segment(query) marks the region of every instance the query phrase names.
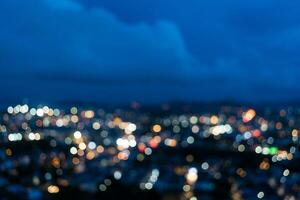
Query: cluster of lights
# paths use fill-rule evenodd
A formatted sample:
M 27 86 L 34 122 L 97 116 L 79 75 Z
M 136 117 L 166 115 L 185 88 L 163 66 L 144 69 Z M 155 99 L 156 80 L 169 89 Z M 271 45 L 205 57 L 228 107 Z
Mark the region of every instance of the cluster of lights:
M 293 155 L 296 151 L 296 147 L 291 147 L 290 151 L 284 150 L 279 150 L 276 143 L 277 137 L 273 135 L 272 137 L 267 137 L 269 130 L 278 130 L 279 136 L 286 134 L 292 139 L 294 145 L 296 146 L 299 136 L 299 131 L 293 128 L 288 131 L 283 131 L 283 127 L 284 123 L 277 121 L 270 121 L 258 116 L 254 109 L 249 109 L 234 116 L 228 116 L 225 114 L 186 115 L 170 116 L 163 118 L 157 118 L 149 123 L 145 129 L 143 123 L 133 122 L 132 118 L 129 119 L 118 117 L 114 114 L 100 114 L 103 112 L 96 112 L 92 110 L 80 110 L 75 107 L 70 108 L 70 113 L 66 113 L 61 110 L 51 108 L 47 106 L 31 108 L 27 104 L 23 105 L 11 106 L 7 108 L 7 116 L 11 117 L 24 115 L 27 121 L 23 120 L 20 124 L 22 129 L 21 133 L 6 133 L 19 131 L 19 127 L 15 127 L 15 130 L 11 131 L 9 126 L 0 125 L 0 129 L 6 139 L 6 135 L 9 141 L 20 141 L 24 140 L 37 141 L 41 139 L 45 139 L 48 135 L 56 137 L 49 142 L 52 147 L 56 146 L 56 140 L 60 140 L 61 136 L 54 134 L 50 131 L 35 132 L 44 127 L 55 127 L 59 128 L 64 127 L 72 129 L 63 140 L 71 155 L 71 160 L 74 165 L 74 172 L 79 173 L 85 171 L 86 163 L 102 155 L 109 158 L 101 158 L 100 165 L 104 167 L 113 166 L 113 176 L 116 180 L 120 180 L 123 175 L 121 171 L 125 172 L 120 163 L 130 162 L 132 156 L 141 162 L 145 159 L 151 158 L 155 149 L 159 149 L 163 146 L 172 147 L 186 147 L 192 144 L 198 145 L 202 138 L 210 137 L 216 140 L 222 140 L 224 137 L 226 141 L 233 138 L 232 146 L 236 148 L 239 152 L 250 151 L 260 154 L 265 158 L 259 163 L 259 169 L 264 170 L 272 169 L 271 161 L 274 162 L 293 159 Z M 198 172 L 197 168 L 193 167 L 188 168 L 183 166 L 184 172 L 180 175 L 185 175 L 186 182 L 183 187 L 183 191 L 186 192 L 188 199 L 193 200 L 198 199 L 191 194 L 198 179 Z M 159 175 L 159 169 L 153 169 L 140 184 L 141 189 L 151 190 L 158 179 Z M 63 160 L 56 155 L 51 156 L 51 165 L 55 167 L 59 174 L 62 167 L 61 162 Z M 201 165 L 202 173 L 211 173 L 216 168 L 213 163 L 203 162 Z M 105 191 L 111 183 L 110 179 L 105 179 L 103 183 L 98 186 L 100 191 Z M 244 178 L 248 173 L 247 169 L 237 168 L 236 173 L 239 177 Z M 51 185 L 46 188 L 49 193 L 59 193 L 59 187 L 55 185 Z M 282 173 L 284 178 L 288 176 L 292 173 L 289 169 L 285 169 Z M 194 161 L 194 156 L 190 155 L 185 158 L 191 165 Z M 257 193 L 257 198 L 264 198 L 265 194 L 262 190 Z M 6 155 L 11 156 L 12 153 L 11 149 L 6 149 Z M 51 180 L 52 175 L 48 172 L 47 179 Z M 34 130 L 31 124 L 33 124 L 40 129 Z M 232 134 L 227 136 L 223 134 Z M 286 147 L 279 147 L 282 149 Z
M 276 147 L 264 147 L 258 146 L 255 148 L 255 152 L 258 154 L 269 155 L 274 155 L 278 153 L 278 148 Z
M 108 188 L 112 183 L 113 182 L 109 179 L 105 179 L 103 184 L 101 184 L 99 185 L 99 189 L 102 193 L 103 192 L 107 190 L 107 186 Z
M 214 126 L 210 128 L 210 133 L 214 135 L 218 135 L 226 133 L 230 134 L 231 132 L 232 134 L 232 127 L 228 124 L 224 125 L 220 125 Z
M 40 140 L 41 138 L 41 137 L 40 133 L 32 133 L 32 132 L 28 134 L 28 139 L 31 140 Z
M 8 140 L 11 141 L 21 141 L 23 137 L 21 133 L 12 133 L 8 135 Z
M 117 148 L 122 150 L 124 149 L 128 149 L 130 147 L 135 147 L 136 145 L 136 141 L 134 136 L 132 134 L 131 136 L 133 137 L 128 136 L 130 137 L 124 138 L 119 138 L 116 140 L 116 144 L 119 146 Z
M 10 106 L 7 108 L 7 112 L 10 114 L 16 114 L 20 113 L 24 114 L 28 112 L 29 110 L 29 108 L 27 104 L 23 104 L 25 105 L 18 105 L 14 107 Z
M 252 109 L 247 110 L 245 113 L 244 111 L 242 118 L 243 116 L 243 122 L 246 123 L 251 121 L 256 115 L 256 111 Z
M 190 168 L 189 168 L 187 173 L 186 176 L 186 180 L 189 185 L 191 185 L 195 183 L 197 181 L 198 177 L 198 170 L 194 167 Z
M 147 190 L 151 190 L 158 179 L 159 174 L 159 170 L 157 169 L 153 169 L 148 179 L 145 183 L 143 181 L 140 185 L 140 187 L 142 190 L 147 189 Z

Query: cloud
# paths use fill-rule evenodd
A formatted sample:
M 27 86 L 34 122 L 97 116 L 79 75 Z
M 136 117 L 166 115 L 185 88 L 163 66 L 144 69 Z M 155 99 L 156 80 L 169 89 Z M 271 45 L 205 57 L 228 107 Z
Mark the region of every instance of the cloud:
M 182 81 L 187 67 L 191 66 L 196 62 L 186 49 L 181 34 L 176 25 L 168 21 L 159 20 L 154 24 L 139 23 L 130 25 L 121 22 L 111 13 L 100 8 L 92 9 L 85 9 L 81 5 L 70 0 L 30 0 L 26 1 L 14 0 L 2 0 L 0 4 L 0 16 L 2 20 L 0 37 L 0 64 L 2 68 L 2 76 L 8 76 L 38 77 L 50 79 L 68 79 L 79 80 L 90 79 L 97 81 L 125 82 L 122 80 L 132 80 L 138 82 L 153 82 L 157 80 L 178 81 Z
M 123 6 L 117 6 L 122 4 L 122 0 L 111 1 L 107 0 L 94 0 L 88 1 L 78 0 L 89 7 L 102 6 L 111 11 L 122 20 L 128 23 L 137 23 L 144 21 L 151 23 L 162 19 L 174 21 L 180 29 L 188 50 L 192 54 L 200 61 L 195 68 L 191 68 L 191 74 L 203 78 L 216 76 L 227 80 L 227 84 L 233 84 L 237 81 L 244 82 L 245 85 L 252 86 L 263 83 L 275 89 L 281 86 L 297 88 L 298 82 L 297 77 L 300 73 L 300 59 L 297 53 L 300 47 L 299 40 L 300 15 L 298 13 L 298 9 L 300 5 L 299 1 L 293 1 L 288 4 L 280 0 L 267 0 L 263 2 L 258 0 L 248 1 L 233 0 L 229 2 L 224 0 L 213 1 L 207 1 L 191 0 L 188 2 L 184 1 L 160 0 L 147 1 L 131 0 Z M 282 81 L 273 81 L 277 79 Z M 241 88 L 236 85 L 235 88 Z
M 74 83 L 85 97 L 103 97 L 97 92 L 100 90 L 109 93 L 108 100 L 117 95 L 121 89 L 125 98 L 139 99 L 149 99 L 153 98 L 176 99 L 180 98 L 197 100 L 230 98 L 240 100 L 299 98 L 299 89 L 300 61 L 298 53 L 300 49 L 299 38 L 300 28 L 298 11 L 299 3 L 295 2 L 288 4 L 281 1 L 268 0 L 263 3 L 257 0 L 249 2 L 234 0 L 230 3 L 226 1 L 201 1 L 195 0 L 187 1 L 156 0 L 150 1 L 128 0 L 132 3 L 126 3 L 122 0 L 111 1 L 107 0 L 87 1 L 83 2 L 97 2 L 100 6 L 91 5 L 87 7 L 72 0 L 0 0 L 0 9 L 0 50 L 1 82 L 5 84 L 5 93 L 15 97 L 33 96 L 40 91 L 39 84 L 53 92 L 47 95 L 54 98 L 62 93 L 76 98 L 77 93 L 72 90 Z M 21 93 L 11 94 L 11 88 L 17 89 Z M 58 86 L 62 92 L 55 90 Z

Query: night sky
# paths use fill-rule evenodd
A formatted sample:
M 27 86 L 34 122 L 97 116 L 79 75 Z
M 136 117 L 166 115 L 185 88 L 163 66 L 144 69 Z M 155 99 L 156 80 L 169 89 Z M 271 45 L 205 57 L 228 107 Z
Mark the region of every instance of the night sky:
M 174 100 L 191 101 L 229 100 L 258 102 L 263 101 L 300 100 L 300 17 L 299 13 L 300 1 L 258 0 L 247 1 L 235 0 L 230 1 L 198 0 L 153 0 L 149 1 L 137 0 L 72 0 L 0 0 L 0 82 L 1 86 L 0 101 L 4 102 L 29 100 L 27 101 L 44 102 L 67 100 L 111 103 L 136 101 L 147 102 L 161 102 Z

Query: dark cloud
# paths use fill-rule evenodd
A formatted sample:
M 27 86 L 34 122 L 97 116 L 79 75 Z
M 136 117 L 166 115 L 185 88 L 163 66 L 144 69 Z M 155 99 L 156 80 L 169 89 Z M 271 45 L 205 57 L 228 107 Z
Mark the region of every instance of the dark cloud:
M 33 96 L 42 88 L 51 91 L 48 95 L 55 99 L 62 93 L 70 95 L 70 98 L 76 98 L 76 92 L 70 92 L 73 84 L 87 97 L 103 98 L 99 94 L 95 95 L 100 89 L 108 94 L 108 99 L 118 95 L 121 89 L 125 95 L 119 100 L 148 99 L 185 99 L 189 100 L 222 99 L 227 98 L 239 100 L 284 99 L 298 99 L 300 67 L 299 48 L 300 17 L 298 10 L 300 3 L 294 1 L 288 4 L 275 0 L 245 2 L 241 1 L 204 1 L 192 0 L 188 2 L 184 1 L 156 0 L 150 1 L 129 0 L 125 3 L 121 0 L 112 1 L 104 0 L 77 1 L 73 0 L 1 0 L 0 5 L 0 48 L 1 82 L 6 86 L 5 90 L 7 94 L 12 89 L 23 90 L 19 93 L 11 94 L 12 98 Z M 55 87 L 63 88 L 63 92 L 55 91 Z
M 72 1 L 62 0 L 43 1 L 31 0 L 24 2 L 3 0 L 0 7 L 9 9 L 0 13 L 0 18 L 8 19 L 3 26 L 0 42 L 1 59 L 0 64 L 4 67 L 2 77 L 6 73 L 11 74 L 48 77 L 55 76 L 70 78 L 82 77 L 94 79 L 109 79 L 113 81 L 135 79 L 139 82 L 145 79 L 170 79 L 179 80 L 184 72 L 184 67 L 192 65 L 193 59 L 186 50 L 184 42 L 178 29 L 172 22 L 160 21 L 152 25 L 141 23 L 133 25 L 128 25 L 121 22 L 110 13 L 102 9 L 87 10 Z M 16 6 L 17 2 L 23 6 Z

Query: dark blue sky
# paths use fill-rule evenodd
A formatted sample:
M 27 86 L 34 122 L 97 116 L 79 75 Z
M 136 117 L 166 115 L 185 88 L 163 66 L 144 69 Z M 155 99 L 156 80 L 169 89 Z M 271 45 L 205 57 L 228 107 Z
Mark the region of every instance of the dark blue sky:
M 300 1 L 256 0 L 252 1 L 198 0 L 153 0 L 149 1 L 137 0 L 27 0 L 0 0 L 0 7 L 0 81 L 2 88 L 1 101 L 20 101 L 24 99 L 44 102 L 56 100 L 82 100 L 106 102 L 126 102 L 134 100 L 149 102 L 156 102 L 172 100 L 202 101 L 232 99 L 242 101 L 300 100 L 299 76 L 300 72 L 300 26 Z

